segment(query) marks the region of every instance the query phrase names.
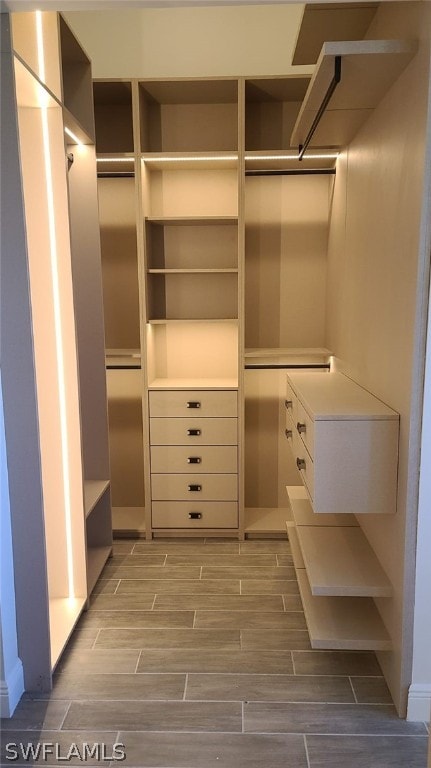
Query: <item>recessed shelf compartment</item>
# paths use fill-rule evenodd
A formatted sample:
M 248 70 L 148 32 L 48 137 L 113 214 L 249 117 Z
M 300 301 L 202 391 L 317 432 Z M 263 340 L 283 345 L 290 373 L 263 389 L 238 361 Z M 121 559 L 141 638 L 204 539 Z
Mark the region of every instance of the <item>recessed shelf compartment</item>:
M 91 96 L 92 92 L 91 63 L 62 16 L 60 14 L 59 21 L 62 84 L 63 96 L 62 100 L 69 120 L 75 124 L 69 124 L 69 128 L 79 133 L 79 128 L 85 132 L 91 142 L 94 142 L 94 118 L 93 105 Z M 85 142 L 85 137 L 77 136 Z
M 109 480 L 86 480 L 84 484 L 84 502 L 85 516 L 88 517 L 91 513 L 102 496 L 110 486 Z
M 296 147 L 304 144 L 333 78 L 336 58 L 341 56 L 341 79 L 336 87 L 309 143 L 309 147 L 342 147 L 348 145 L 367 118 L 413 57 L 417 49 L 417 44 L 411 41 L 397 40 L 359 40 L 343 42 L 328 42 L 324 43 L 314 72 L 291 136 L 291 146 Z
M 297 526 L 297 533 L 311 590 L 313 595 L 372 597 L 389 597 L 392 593 L 392 587 L 368 542 L 361 528 L 304 526 Z
M 323 527 L 327 526 L 350 527 L 358 527 L 358 523 L 354 515 L 341 513 L 333 514 L 329 513 L 317 514 L 313 510 L 306 488 L 302 486 L 286 486 L 290 507 L 292 511 L 293 521 L 296 526 L 316 526 Z
M 159 270 L 194 270 L 198 271 L 217 270 L 234 270 L 238 268 L 238 240 L 237 217 L 221 217 L 215 216 L 198 218 L 146 219 L 146 248 L 148 255 L 148 271 Z
M 246 171 L 279 171 L 294 172 L 300 171 L 304 173 L 311 170 L 330 171 L 334 171 L 338 152 L 336 151 L 315 151 L 307 153 L 301 161 L 299 159 L 297 150 L 288 150 L 284 151 L 276 150 L 269 150 L 265 151 L 247 151 L 245 154 L 245 167 Z
M 93 84 L 94 106 L 96 130 L 96 147 L 98 153 L 133 153 L 134 149 L 133 134 L 132 91 L 131 83 L 127 81 L 100 81 L 96 80 Z
M 237 274 L 228 272 L 209 273 L 199 272 L 183 272 L 148 273 L 149 286 L 149 319 L 185 320 L 236 319 L 238 315 L 238 295 Z
M 312 648 L 319 649 L 354 650 L 371 650 L 382 651 L 391 650 L 392 646 L 391 641 L 372 599 L 364 597 L 315 597 L 311 594 L 310 587 L 305 569 L 298 569 L 296 573 Z
M 296 119 L 310 80 L 309 76 L 292 76 L 276 78 L 259 78 L 251 80 L 246 80 L 245 91 L 246 102 L 245 137 L 246 151 L 261 150 L 288 150 L 290 146 L 290 135 Z
M 258 538 L 286 538 L 285 525 L 286 519 L 289 513 L 289 509 L 274 507 L 246 507 L 245 512 L 245 534 L 247 538 L 257 537 Z
M 238 148 L 238 81 L 234 79 L 220 80 L 206 80 L 142 81 L 139 85 L 141 137 L 141 147 L 144 152 L 181 152 L 232 151 Z
M 238 216 L 238 171 L 236 167 L 227 167 L 214 163 L 200 163 L 198 167 L 189 168 L 186 163 L 170 163 L 154 164 L 141 161 L 143 188 L 143 216 L 153 221 L 160 220 L 160 223 L 169 223 L 167 219 L 188 219 L 187 224 L 194 223 L 198 219 L 218 219 L 220 223 Z

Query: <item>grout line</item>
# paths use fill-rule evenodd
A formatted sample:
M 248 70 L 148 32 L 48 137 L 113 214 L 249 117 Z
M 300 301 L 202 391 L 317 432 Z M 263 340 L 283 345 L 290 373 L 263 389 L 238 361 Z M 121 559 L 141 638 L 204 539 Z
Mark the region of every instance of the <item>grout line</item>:
M 349 682 L 351 686 L 355 702 L 357 704 L 359 703 L 357 698 L 355 690 L 353 685 L 352 678 L 351 676 L 348 676 Z
M 156 594 L 155 592 L 152 604 L 150 609 L 148 610 L 154 611 L 157 596 L 157 592 Z
M 294 675 L 298 674 L 296 672 L 296 670 L 294 656 L 294 654 L 292 650 L 290 651 L 292 663 L 293 676 Z
M 70 700 L 66 709 L 66 711 L 63 718 L 62 719 L 58 729 L 60 731 L 62 730 L 67 716 L 69 712 L 72 702 L 72 700 Z
M 97 633 L 94 639 L 91 647 L 90 650 L 96 650 L 96 643 L 99 638 L 100 632 L 101 632 L 101 628 L 97 628 Z
M 242 729 L 241 733 L 245 733 L 245 703 L 243 699 L 241 702 L 241 711 Z
M 185 676 L 185 680 L 183 697 L 183 701 L 186 701 L 186 696 L 188 684 L 189 673 L 186 673 Z
M 144 650 L 140 649 L 138 654 L 137 661 L 135 667 L 134 674 L 137 674 L 140 661 L 143 651 Z
M 116 588 L 114 590 L 113 594 L 117 594 L 118 589 L 120 585 L 121 579 L 118 579 L 118 582 Z
M 306 734 L 303 734 L 304 744 L 305 751 L 306 755 L 307 764 L 308 768 L 311 768 L 310 760 L 309 756 L 307 740 Z

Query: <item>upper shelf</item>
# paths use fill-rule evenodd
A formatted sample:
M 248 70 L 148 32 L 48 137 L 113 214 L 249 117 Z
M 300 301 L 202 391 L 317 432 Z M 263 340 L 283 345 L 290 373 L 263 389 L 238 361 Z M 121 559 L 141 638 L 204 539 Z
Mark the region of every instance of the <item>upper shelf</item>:
M 309 144 L 310 147 L 343 147 L 349 143 L 392 84 L 402 72 L 416 52 L 417 45 L 414 41 L 394 40 L 361 40 L 363 41 L 329 42 L 324 44 L 291 136 L 291 145 L 297 147 L 306 143 L 307 137 L 316 119 L 333 80 L 337 58 L 341 57 L 341 77 L 320 119 Z
M 378 7 L 378 2 L 342 3 L 313 3 L 305 6 L 292 60 L 292 65 L 310 65 L 316 63 L 322 46 L 327 40 L 350 40 L 363 39 Z

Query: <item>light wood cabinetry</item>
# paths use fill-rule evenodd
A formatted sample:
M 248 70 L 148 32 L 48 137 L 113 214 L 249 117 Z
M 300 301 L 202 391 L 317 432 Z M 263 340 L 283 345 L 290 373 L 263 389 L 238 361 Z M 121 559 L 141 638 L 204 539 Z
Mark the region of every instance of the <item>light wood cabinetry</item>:
M 286 417 L 286 432 L 304 486 L 287 488 L 292 515 L 287 524 L 289 537 L 292 541 L 292 551 L 312 645 L 317 648 L 338 648 L 387 650 L 392 646 L 373 599 L 392 597 L 392 587 L 359 522 L 364 514 L 395 513 L 396 505 L 399 417 L 393 410 L 341 373 L 292 373 L 287 376 Z
M 2 15 L 2 80 L 5 72 L 4 104 L 8 115 L 3 144 L 16 166 L 8 168 L 8 177 L 21 188 L 14 211 L 5 222 L 5 249 L 2 253 L 2 300 L 7 292 L 28 321 L 32 347 L 22 345 L 22 320 L 15 316 L 8 301 L 2 310 L 2 325 L 5 329 L 5 411 L 9 433 L 20 435 L 12 456 L 20 468 L 21 478 L 11 473 L 11 502 L 14 545 L 19 653 L 23 662 L 26 690 L 50 690 L 52 673 L 110 551 L 112 542 L 101 292 L 100 255 L 93 135 L 90 62 L 59 14 L 37 12 Z M 24 375 L 14 358 L 26 359 L 26 377 L 18 403 L 27 417 L 24 434 L 15 406 L 17 381 Z M 17 483 L 23 486 L 27 499 L 23 508 Z M 25 306 L 31 306 L 31 315 L 26 315 Z M 3 276 L 3 258 L 8 265 Z M 27 506 L 30 493 L 32 514 Z

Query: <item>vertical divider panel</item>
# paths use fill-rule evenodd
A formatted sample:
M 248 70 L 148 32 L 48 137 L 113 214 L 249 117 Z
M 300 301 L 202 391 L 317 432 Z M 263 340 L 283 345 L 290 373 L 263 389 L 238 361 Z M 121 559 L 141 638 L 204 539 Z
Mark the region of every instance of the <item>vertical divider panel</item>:
M 239 537 L 243 540 L 245 523 L 244 516 L 244 491 L 245 463 L 244 459 L 245 431 L 244 367 L 245 353 L 245 290 L 244 283 L 245 261 L 245 78 L 240 78 L 238 82 L 238 407 L 238 472 L 239 493 L 238 497 L 239 509 Z

